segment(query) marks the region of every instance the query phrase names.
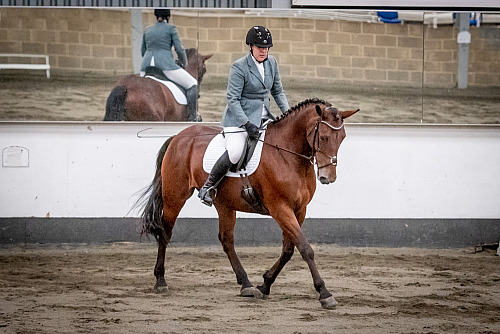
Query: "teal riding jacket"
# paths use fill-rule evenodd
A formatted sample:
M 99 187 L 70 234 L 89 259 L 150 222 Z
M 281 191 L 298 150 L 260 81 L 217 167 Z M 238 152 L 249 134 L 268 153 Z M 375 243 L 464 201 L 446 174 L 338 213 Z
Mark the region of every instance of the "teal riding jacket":
M 232 64 L 229 73 L 227 91 L 227 104 L 224 111 L 221 124 L 225 127 L 240 127 L 249 121 L 257 126 L 261 126 L 262 110 L 263 104 L 269 114 L 270 112 L 270 100 L 269 93 L 272 95 L 280 110 L 284 112 L 289 109 L 288 102 L 280 78 L 277 61 L 273 56 L 269 55 L 267 60 L 264 63 L 264 81 L 250 53 L 248 55 L 239 59 Z
M 175 70 L 180 68 L 180 66 L 176 64 L 172 51 L 172 45 L 174 48 L 181 64 L 187 65 L 187 61 L 186 54 L 182 46 L 175 26 L 171 25 L 166 22 L 156 22 L 155 24 L 146 28 L 143 35 L 142 49 L 141 52 L 143 57 L 140 70 L 143 71 L 150 65 L 152 57 L 154 57 L 155 66 L 163 70 Z

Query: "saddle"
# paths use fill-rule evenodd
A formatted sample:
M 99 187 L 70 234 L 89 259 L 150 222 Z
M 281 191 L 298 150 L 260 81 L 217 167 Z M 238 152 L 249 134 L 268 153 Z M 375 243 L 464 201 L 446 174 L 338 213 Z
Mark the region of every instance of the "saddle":
M 177 102 L 182 105 L 187 105 L 186 90 L 181 86 L 180 86 L 168 79 L 160 68 L 153 66 L 148 66 L 145 70 L 145 77 L 159 82 L 165 85 L 171 92 Z
M 244 200 L 252 207 L 254 212 L 265 215 L 269 215 L 269 211 L 267 209 L 262 203 L 258 194 L 252 187 L 248 177 L 250 175 L 257 169 L 260 159 L 261 152 L 263 144 L 262 142 L 266 132 L 262 132 L 260 139 L 252 139 L 248 136 L 245 143 L 245 147 L 242 155 L 240 159 L 236 164 L 232 165 L 225 177 L 239 177 L 242 182 L 242 188 L 241 195 Z M 206 172 L 210 172 L 212 166 L 225 149 L 223 136 L 223 132 L 221 132 L 210 143 L 205 153 L 203 161 L 203 167 Z

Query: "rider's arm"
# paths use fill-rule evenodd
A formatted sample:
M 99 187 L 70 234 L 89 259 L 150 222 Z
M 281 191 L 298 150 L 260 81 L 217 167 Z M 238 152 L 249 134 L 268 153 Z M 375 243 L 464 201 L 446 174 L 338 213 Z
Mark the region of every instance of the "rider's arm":
M 240 65 L 235 63 L 231 66 L 228 77 L 227 98 L 228 108 L 232 115 L 236 119 L 239 126 L 246 124 L 249 120 L 242 108 L 241 103 L 241 97 L 244 86 L 245 81 L 245 77 Z
M 143 34 L 142 41 L 141 51 L 141 55 L 143 58 L 146 51 L 146 47 L 145 34 Z
M 283 113 L 289 109 L 288 101 L 280 79 L 279 71 L 277 62 L 275 58 L 270 55 L 268 60 L 273 67 L 274 71 L 273 85 L 270 91 L 279 108 Z
M 181 67 L 185 68 L 186 67 L 188 62 L 186 54 L 184 48 L 183 48 L 175 26 L 172 26 L 171 34 L 172 38 L 172 43 L 177 54 L 179 63 Z

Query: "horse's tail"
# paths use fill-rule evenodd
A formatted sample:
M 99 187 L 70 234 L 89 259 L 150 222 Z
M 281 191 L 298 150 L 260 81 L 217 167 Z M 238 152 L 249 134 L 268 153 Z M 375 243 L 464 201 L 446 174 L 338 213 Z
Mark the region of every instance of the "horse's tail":
M 103 121 L 124 121 L 126 117 L 125 101 L 127 93 L 127 89 L 123 86 L 116 86 L 112 91 L 109 96 L 106 103 L 106 113 Z
M 141 234 L 152 234 L 158 242 L 167 245 L 167 236 L 163 226 L 163 209 L 162 186 L 161 168 L 163 159 L 166 151 L 173 137 L 170 137 L 163 145 L 160 150 L 157 158 L 155 175 L 151 184 L 143 193 L 140 197 L 138 202 L 140 201 L 148 195 L 142 216 L 142 229 Z

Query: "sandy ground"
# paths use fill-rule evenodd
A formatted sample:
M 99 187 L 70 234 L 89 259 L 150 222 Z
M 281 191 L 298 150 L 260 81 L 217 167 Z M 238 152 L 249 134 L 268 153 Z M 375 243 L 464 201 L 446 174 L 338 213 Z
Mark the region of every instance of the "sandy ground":
M 500 88 L 472 88 L 465 90 L 427 89 L 415 88 L 334 86 L 316 85 L 312 83 L 284 82 L 290 107 L 306 99 L 315 97 L 328 101 L 340 109 L 353 109 L 360 108 L 361 112 L 349 119 L 349 122 L 406 123 L 500 124 Z M 79 121 L 101 121 L 105 113 L 105 102 L 118 78 L 80 79 L 57 78 L 48 80 L 42 77 L 31 79 L 20 76 L 0 76 L 0 120 Z M 226 80 L 208 77 L 201 85 L 201 97 L 199 101 L 199 111 L 205 121 L 220 121 L 226 101 Z M 273 112 L 278 113 L 277 106 L 272 102 Z
M 227 259 L 220 246 L 202 247 L 170 247 L 167 251 L 166 274 L 170 289 L 165 295 L 153 293 L 156 246 L 152 243 L 117 243 L 97 246 L 79 245 L 12 246 L 0 249 L 0 333 L 295 333 L 500 333 L 500 258 L 491 252 L 471 253 L 472 249 L 438 250 L 403 248 L 344 248 L 331 245 L 314 245 L 318 267 L 327 285 L 340 304 L 334 311 L 321 309 L 308 268 L 296 253 L 273 286 L 269 300 L 239 297 L 239 289 Z M 274 263 L 280 251 L 280 247 L 250 247 L 237 249 L 251 280 L 260 285 L 262 273 Z

